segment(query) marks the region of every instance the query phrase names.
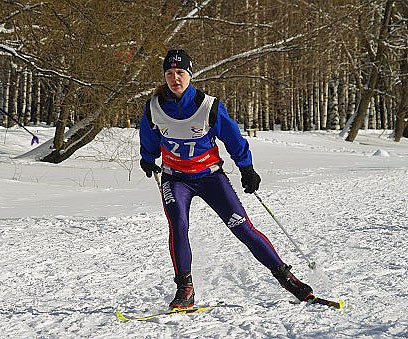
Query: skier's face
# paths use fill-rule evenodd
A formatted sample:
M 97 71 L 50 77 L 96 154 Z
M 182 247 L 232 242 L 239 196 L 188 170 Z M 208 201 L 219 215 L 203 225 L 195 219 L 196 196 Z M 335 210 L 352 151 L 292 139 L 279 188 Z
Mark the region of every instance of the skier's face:
M 176 97 L 180 98 L 189 85 L 191 78 L 188 72 L 183 69 L 177 68 L 172 68 L 165 71 L 165 76 L 166 82 L 168 86 L 171 91 Z

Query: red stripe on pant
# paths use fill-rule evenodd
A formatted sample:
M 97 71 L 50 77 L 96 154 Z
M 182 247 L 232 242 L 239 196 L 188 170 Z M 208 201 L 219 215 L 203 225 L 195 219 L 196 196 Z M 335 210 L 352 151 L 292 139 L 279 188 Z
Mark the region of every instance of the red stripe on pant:
M 252 230 L 265 240 L 270 246 L 274 252 L 275 252 L 277 256 L 279 256 L 277 252 L 272 244 L 268 238 L 261 232 L 254 227 L 248 216 L 245 211 L 245 215 L 246 219 Z

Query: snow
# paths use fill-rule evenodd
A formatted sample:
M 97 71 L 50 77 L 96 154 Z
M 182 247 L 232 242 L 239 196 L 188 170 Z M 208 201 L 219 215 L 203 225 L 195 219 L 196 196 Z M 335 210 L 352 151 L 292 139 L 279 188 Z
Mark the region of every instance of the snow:
M 167 243 L 168 228 L 155 181 L 145 177 L 138 165 L 138 130 L 105 129 L 95 141 L 79 150 L 69 159 L 58 165 L 34 161 L 42 147 L 21 157 L 34 147 L 30 146 L 31 136 L 20 128 L 0 129 L 0 290 L 1 338 L 278 338 L 385 338 L 408 337 L 408 192 L 408 139 L 395 143 L 384 132 L 360 131 L 355 143 L 347 143 L 334 132 L 259 132 L 258 137 L 248 139 L 252 148 L 255 166 L 262 178 L 259 194 L 309 259 L 318 263 L 313 272 L 293 245 L 255 197 L 242 192 L 239 173 L 221 146 L 221 153 L 226 161 L 225 168 L 255 226 L 268 236 L 285 262 L 291 264 L 296 275 L 312 285 L 318 296 L 345 300 L 347 306 L 341 310 L 295 303 L 293 297 L 279 286 L 272 276 L 229 231 L 211 209 L 198 199 L 193 201 L 190 232 L 193 254 L 193 277 L 199 304 L 222 300 L 228 306 L 192 316 L 175 315 L 148 322 L 122 323 L 114 315 L 115 307 L 134 316 L 164 310 L 174 294 L 173 274 Z M 53 128 L 29 127 L 44 144 L 53 134 Z
M 384 156 L 388 157 L 389 155 L 390 154 L 386 151 L 381 149 L 379 149 L 372 155 L 377 156 Z

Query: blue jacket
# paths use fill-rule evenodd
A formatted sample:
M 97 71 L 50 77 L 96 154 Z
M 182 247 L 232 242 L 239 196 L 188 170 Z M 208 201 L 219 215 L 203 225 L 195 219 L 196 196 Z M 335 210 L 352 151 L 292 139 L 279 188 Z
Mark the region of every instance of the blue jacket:
M 218 110 L 215 123 L 208 133 L 209 137 L 215 141 L 217 138 L 223 142 L 227 151 L 230 155 L 232 159 L 239 168 L 245 167 L 252 164 L 252 158 L 247 139 L 243 138 L 236 122 L 229 117 L 227 110 L 222 102 L 218 101 Z M 157 128 L 152 128 L 145 111 L 149 110 L 149 100 L 145 106 L 143 115 L 140 124 L 140 153 L 144 161 L 152 163 L 161 155 L 162 136 Z M 180 120 L 189 118 L 195 113 L 198 108 L 195 99 L 197 91 L 194 85 L 190 84 L 180 99 L 174 99 L 169 95 L 160 105 L 163 111 L 172 118 Z M 210 171 L 205 171 L 192 175 L 182 173 L 177 175 L 193 179 L 198 178 L 210 173 Z

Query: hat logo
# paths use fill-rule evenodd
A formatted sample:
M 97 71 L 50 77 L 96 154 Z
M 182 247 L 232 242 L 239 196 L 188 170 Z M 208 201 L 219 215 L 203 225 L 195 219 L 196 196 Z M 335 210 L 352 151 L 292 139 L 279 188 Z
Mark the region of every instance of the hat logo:
M 169 57 L 169 61 L 170 63 L 180 61 L 182 61 L 182 58 L 179 56 L 175 56 L 173 57 Z

